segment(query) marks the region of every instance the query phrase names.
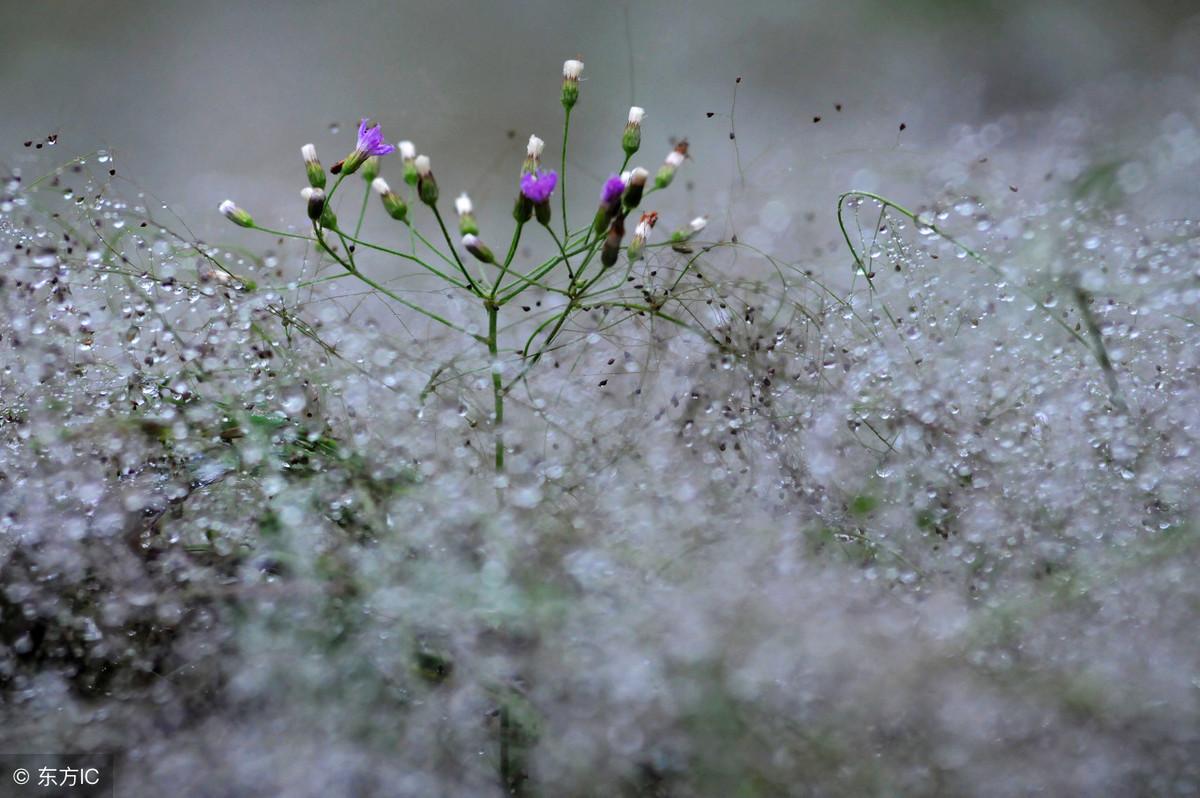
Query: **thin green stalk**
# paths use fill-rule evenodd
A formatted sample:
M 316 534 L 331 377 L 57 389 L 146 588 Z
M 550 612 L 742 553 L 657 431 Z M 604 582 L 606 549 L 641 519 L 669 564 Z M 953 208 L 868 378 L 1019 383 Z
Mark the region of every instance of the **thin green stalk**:
M 331 202 L 334 195 L 346 176 L 343 172 L 338 176 L 333 185 L 327 193 L 326 196 L 326 203 Z
M 582 278 L 583 273 L 594 257 L 603 240 L 601 237 L 597 237 L 591 245 L 578 270 L 575 275 L 577 280 Z M 603 268 L 597 277 L 601 276 L 607 271 Z M 592 283 L 589 283 L 585 286 L 584 290 L 596 281 L 593 279 Z
M 561 209 L 564 238 L 568 237 L 567 198 L 566 163 L 571 108 L 567 107 L 565 111 L 560 172 L 561 178 L 560 199 L 561 197 Z
M 436 205 L 429 205 L 437 221 L 449 249 L 452 254 L 457 265 L 466 280 L 471 291 L 477 295 L 482 297 L 482 293 L 469 274 L 457 252 L 451 239 L 438 209 Z
M 527 339 L 525 346 L 520 354 L 528 355 L 529 348 L 535 338 L 548 326 L 555 323 L 555 327 L 551 334 L 555 336 L 569 314 L 571 309 L 569 304 L 567 309 L 541 323 Z M 527 360 L 525 365 L 511 382 L 502 390 L 506 394 L 515 385 L 522 380 L 541 358 L 545 351 L 544 345 L 533 358 Z
M 416 250 L 416 242 L 417 232 L 412 224 L 410 220 L 406 222 L 410 232 L 410 242 L 413 256 L 415 256 Z M 410 210 L 413 206 L 415 201 L 414 190 L 413 186 L 409 186 L 408 191 L 408 198 L 407 203 Z
M 520 282 L 524 284 L 522 288 L 509 293 L 505 298 L 497 301 L 498 305 L 502 306 L 518 296 L 523 292 L 524 288 L 531 287 L 538 287 L 548 292 L 563 295 L 569 295 L 568 291 L 550 285 L 535 281 L 524 275 L 509 272 L 515 282 Z M 509 282 L 509 287 L 513 287 L 513 282 Z
M 297 239 L 311 242 L 314 240 L 311 236 L 287 232 L 264 227 L 255 223 L 252 228 L 259 231 L 282 237 Z
M 415 228 L 410 217 L 403 222 L 408 226 L 411 236 L 415 241 L 419 241 L 425 245 L 429 250 L 437 255 L 442 261 L 451 266 L 457 266 L 456 261 L 434 245 L 422 234 Z M 413 251 L 415 255 L 415 243 L 413 243 Z
M 487 345 L 491 361 L 490 366 L 492 377 L 494 408 L 493 428 L 495 451 L 495 470 L 498 475 L 504 472 L 504 448 L 502 436 L 502 427 L 504 412 L 504 393 L 501 375 L 498 368 L 497 324 L 498 306 L 490 299 L 485 303 L 488 315 L 488 328 Z
M 409 254 L 361 240 L 353 236 L 343 233 L 344 238 L 361 246 L 415 262 L 428 271 L 442 279 L 460 288 L 468 288 L 467 284 L 456 279 L 419 258 Z
M 354 236 L 356 239 L 361 233 L 361 228 L 364 222 L 366 212 L 370 196 L 372 189 L 369 183 L 365 187 L 364 195 L 355 229 Z
M 353 276 L 385 296 L 449 328 L 482 341 L 481 336 L 471 333 L 464 328 L 427 309 L 406 299 L 370 278 L 357 269 L 352 260 L 348 261 L 339 256 L 326 242 L 320 228 L 314 222 L 313 227 L 316 239 L 322 249 Z
M 559 250 L 562 259 L 566 266 L 569 280 L 574 281 L 574 275 L 563 243 L 554 232 L 550 225 L 543 225 L 555 242 Z
M 493 284 L 489 296 L 489 300 L 492 304 L 496 304 L 496 298 L 502 282 L 507 273 L 515 254 L 524 226 L 525 222 L 517 222 L 508 252 L 501 266 L 500 271 Z
M 552 257 L 527 274 L 513 276 L 529 285 L 536 285 L 538 281 L 556 266 L 563 259 L 561 254 Z M 507 291 L 497 303 L 503 306 L 523 292 L 524 287 Z M 566 253 L 568 257 L 580 254 L 586 248 L 579 248 Z

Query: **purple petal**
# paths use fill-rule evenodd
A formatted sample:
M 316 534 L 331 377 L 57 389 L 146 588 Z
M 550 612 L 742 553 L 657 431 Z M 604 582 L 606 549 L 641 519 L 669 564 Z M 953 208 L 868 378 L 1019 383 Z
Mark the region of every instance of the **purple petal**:
M 535 203 L 542 203 L 548 200 L 557 183 L 557 176 L 554 171 L 550 170 L 545 172 L 537 172 L 524 174 L 521 178 L 521 192 L 526 198 Z
M 621 179 L 619 175 L 613 174 L 606 182 L 603 188 L 602 193 L 601 202 L 606 205 L 612 203 L 621 196 L 625 188 L 625 184 Z
M 368 119 L 363 118 L 360 123 L 356 150 L 371 156 L 379 156 L 388 154 L 394 151 L 395 147 L 385 142 L 379 123 L 368 127 Z

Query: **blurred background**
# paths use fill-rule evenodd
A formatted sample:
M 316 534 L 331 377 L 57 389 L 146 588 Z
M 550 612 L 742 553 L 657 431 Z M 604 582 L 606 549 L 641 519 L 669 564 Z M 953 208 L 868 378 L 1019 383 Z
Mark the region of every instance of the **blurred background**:
M 1111 113 L 1114 121 L 1138 115 L 1138 102 L 1166 96 L 1151 83 L 1171 74 L 1193 74 L 1200 59 L 1200 18 L 1189 0 L 943 0 L 812 2 L 775 0 L 606 3 L 536 0 L 490 3 L 462 0 L 331 3 L 289 0 L 254 2 L 4 2 L 0 33 L 0 164 L 20 167 L 23 142 L 57 134 L 63 158 L 104 146 L 114 151 L 120 174 L 164 199 L 202 230 L 221 221 L 212 210 L 230 195 L 265 220 L 303 222 L 295 193 L 303 183 L 298 147 L 313 140 L 327 165 L 348 152 L 359 116 L 379 119 L 389 140 L 411 139 L 431 157 L 445 196 L 471 190 L 482 217 L 505 215 L 527 135 L 536 131 L 556 153 L 562 128 L 557 85 L 562 60 L 577 56 L 586 62 L 582 99 L 573 120 L 570 195 L 591 202 L 601 179 L 619 163 L 619 137 L 628 104 L 648 108 L 641 160 L 653 169 L 677 136 L 690 138 L 696 162 L 689 175 L 697 192 L 737 188 L 743 181 L 766 180 L 777 203 L 772 215 L 830 212 L 837 191 L 850 187 L 900 191 L 924 165 L 913 152 L 945 152 L 973 125 L 1052 109 L 1087 92 L 1125 98 Z M 986 145 L 1020 137 L 1020 124 L 992 129 Z M 696 212 L 709 210 L 715 199 L 692 196 Z M 734 116 L 734 80 L 741 75 Z

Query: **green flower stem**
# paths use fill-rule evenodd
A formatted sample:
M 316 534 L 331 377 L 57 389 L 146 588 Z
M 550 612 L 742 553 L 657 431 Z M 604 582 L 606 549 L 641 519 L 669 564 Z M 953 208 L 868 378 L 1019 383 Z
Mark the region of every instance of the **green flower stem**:
M 457 265 L 468 284 L 469 289 L 478 296 L 483 296 L 481 289 L 477 286 L 474 280 L 470 276 L 456 250 L 438 209 L 436 205 L 430 205 L 431 209 L 437 221 L 449 249 L 452 254 Z
M 380 293 L 401 304 L 451 329 L 469 336 L 477 340 L 484 341 L 482 337 L 468 331 L 464 328 L 421 306 L 411 302 L 365 275 L 354 266 L 352 261 L 347 261 L 337 254 L 327 243 L 318 225 L 314 222 L 313 227 L 316 241 L 320 247 L 353 276 Z
M 495 451 L 494 460 L 495 472 L 500 475 L 504 470 L 504 446 L 502 436 L 502 426 L 504 414 L 504 393 L 501 375 L 497 367 L 498 348 L 497 343 L 497 328 L 498 306 L 490 298 L 485 304 L 488 316 L 488 333 L 486 341 L 490 357 L 489 367 L 491 372 L 493 392 L 493 430 Z
M 339 240 L 346 252 L 346 258 L 349 262 L 352 268 L 352 271 L 357 272 L 357 265 L 354 256 L 353 246 L 347 240 L 346 235 L 336 228 L 332 231 L 338 236 Z
M 708 338 L 712 338 L 711 333 L 686 322 L 662 311 L 655 306 L 643 305 L 613 301 L 611 302 L 602 302 L 590 305 L 589 307 L 615 307 L 625 309 L 635 313 L 645 313 L 661 319 L 675 325 Z
M 513 380 L 503 389 L 503 393 L 507 393 L 526 376 L 539 361 L 548 348 L 548 343 L 561 329 L 572 310 L 573 300 L 563 312 L 551 317 L 538 326 L 527 340 L 522 353 L 526 356 L 534 339 L 547 327 L 554 323 L 554 327 L 542 347 L 532 358 L 527 358 L 524 366 Z
M 344 238 L 359 245 L 417 263 L 423 268 L 454 286 L 461 288 L 468 288 L 468 285 L 435 267 L 418 257 L 399 251 L 364 241 L 343 232 Z
M 539 361 L 561 330 L 566 321 L 575 309 L 579 307 L 581 300 L 588 289 L 604 276 L 605 271 L 603 270 L 590 281 L 575 289 L 574 285 L 568 293 L 568 304 L 562 313 L 539 326 L 527 342 L 523 351 L 528 356 L 529 347 L 535 337 L 555 318 L 554 327 L 546 337 L 541 347 L 510 385 L 509 389 L 525 375 Z M 581 275 L 583 271 L 593 256 L 599 243 L 598 239 L 592 246 L 580 267 L 577 277 Z M 640 312 L 650 312 L 656 315 L 661 315 L 655 308 L 639 308 Z M 670 321 L 677 323 L 679 321 L 671 318 Z
M 509 291 L 498 300 L 498 304 L 502 305 L 506 304 L 521 293 L 530 285 L 539 285 L 538 281 L 556 267 L 562 260 L 563 255 L 559 254 L 546 261 L 526 275 L 513 275 L 519 280 L 527 284 Z M 566 252 L 568 258 L 586 251 L 585 247 Z
M 315 240 L 313 237 L 307 235 L 294 233 L 263 227 L 255 223 L 251 228 L 256 230 L 281 237 L 297 239 L 311 242 Z
M 558 248 L 563 262 L 565 263 L 570 281 L 574 281 L 574 275 L 564 246 L 562 242 L 554 232 L 550 225 L 543 225 L 554 241 Z
M 404 223 L 408 226 L 410 234 L 410 242 L 412 253 L 414 256 L 416 252 L 416 239 L 419 235 L 410 220 Z M 415 201 L 415 189 L 410 185 L 407 192 L 408 196 L 407 205 L 410 210 L 410 214 Z M 435 250 L 441 256 L 440 250 Z
M 524 275 L 514 273 L 510 273 L 514 281 L 523 283 L 521 289 L 511 292 L 504 298 L 497 301 L 498 306 L 503 306 L 513 299 L 523 293 L 524 289 L 530 287 L 538 287 L 548 292 L 566 296 L 569 295 L 567 291 L 532 279 Z M 509 288 L 513 286 L 513 282 L 509 282 Z
M 583 273 L 594 257 L 604 238 L 598 236 L 592 243 L 588 249 L 587 253 L 584 258 L 577 271 L 575 277 L 577 281 L 582 278 Z M 603 274 L 604 270 L 600 272 Z
M 527 360 L 526 364 L 513 380 L 503 389 L 506 394 L 526 376 L 545 354 L 552 349 L 552 343 L 561 330 L 570 314 L 570 306 L 568 309 L 544 322 L 532 334 L 526 344 L 526 350 L 539 333 L 552 323 L 554 327 L 546 337 L 539 351 Z M 720 347 L 720 342 L 706 331 L 668 314 L 653 306 L 632 304 L 613 301 L 594 304 L 589 307 L 616 307 L 628 310 L 632 313 L 643 313 L 660 318 L 670 323 L 708 338 Z
M 370 183 L 367 183 L 364 194 L 357 222 L 355 227 L 354 236 L 356 238 L 360 235 L 372 189 Z
M 536 357 L 533 361 L 528 361 L 528 352 L 533 342 L 541 332 L 553 324 L 556 331 L 560 328 L 569 312 L 569 308 L 546 319 L 530 334 L 520 354 L 527 357 L 527 363 L 506 389 L 506 392 L 529 371 L 540 357 L 542 352 L 537 353 Z
M 492 285 L 490 293 L 484 303 L 488 318 L 488 332 L 486 340 L 490 359 L 489 366 L 492 378 L 493 398 L 493 427 L 495 454 L 494 463 L 496 473 L 501 474 L 504 470 L 504 447 L 502 435 L 502 428 L 504 413 L 504 394 L 501 374 L 497 368 L 498 346 L 497 320 L 500 306 L 495 300 L 502 281 L 510 266 L 515 255 L 525 222 L 517 222 L 509 248 L 498 275 Z
M 515 228 L 508 252 L 501 266 L 500 271 L 493 284 L 489 296 L 489 302 L 497 305 L 496 298 L 502 282 L 508 271 L 515 254 L 524 226 L 525 222 L 518 222 Z
M 327 203 L 331 201 L 338 188 L 346 177 L 347 176 L 343 173 L 339 174 L 333 185 L 327 193 L 326 198 Z
M 566 163 L 567 148 L 568 144 L 569 126 L 571 114 L 571 107 L 565 108 L 564 127 L 560 170 L 561 178 L 560 194 L 561 202 L 561 209 L 564 238 L 568 237 L 567 196 Z
M 410 218 L 403 223 L 408 226 L 413 242 L 413 252 L 415 255 L 415 241 L 419 241 L 423 244 L 449 266 L 456 267 L 457 265 L 456 261 L 430 242 L 425 236 L 418 231 L 412 223 Z

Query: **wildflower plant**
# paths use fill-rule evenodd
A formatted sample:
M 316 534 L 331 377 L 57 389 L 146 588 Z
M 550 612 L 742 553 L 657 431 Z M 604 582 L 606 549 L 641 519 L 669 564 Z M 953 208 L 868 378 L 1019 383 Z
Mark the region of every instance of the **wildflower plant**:
M 361 120 L 353 151 L 325 174 L 312 143 L 300 148 L 309 183 L 302 192 L 312 233 L 283 232 L 262 226 L 229 200 L 219 210 L 235 224 L 275 235 L 310 242 L 326 257 L 381 296 L 472 340 L 487 351 L 491 381 L 495 473 L 504 472 L 506 446 L 502 434 L 506 398 L 550 352 L 561 346 L 560 337 L 576 317 L 595 310 L 620 312 L 624 321 L 636 316 L 654 317 L 712 338 L 699 323 L 688 322 L 672 311 L 673 289 L 693 262 L 689 260 L 670 285 L 651 291 L 639 283 L 640 295 L 625 292 L 633 266 L 655 248 L 673 246 L 677 251 L 688 252 L 682 245 L 705 227 L 699 218 L 658 244 L 650 240 L 659 213 L 651 209 L 629 224 L 633 236 L 626 238 L 627 219 L 640 209 L 646 197 L 667 187 L 687 156 L 686 141 L 672 149 L 657 172 L 653 187 L 647 190 L 648 168 L 628 166 L 640 148 L 645 109 L 630 107 L 624 128 L 614 135 L 624 159 L 601 187 L 599 207 L 588 222 L 573 227 L 567 211 L 566 172 L 571 115 L 580 97 L 581 60 L 565 61 L 560 99 L 565 112 L 558 170 L 543 165 L 544 140 L 531 134 L 517 181 L 508 246 L 494 251 L 476 218 L 474 202 L 463 192 L 454 201 L 460 239 L 452 237 L 441 210 L 441 192 L 428 155 L 418 153 L 412 141 L 386 144 L 380 125 Z M 478 306 L 483 321 L 476 328 L 391 289 L 367 273 L 357 254 L 365 249 L 414 264 Z M 524 296 L 533 293 L 556 296 L 561 303 L 547 319 L 521 332 L 524 342 L 514 343 L 502 334 L 501 316 Z M 377 194 L 387 215 L 408 227 L 414 247 L 408 252 L 361 237 L 370 192 Z M 401 158 L 402 177 L 431 215 L 438 229 L 432 240 L 421 233 L 407 202 L 380 174 L 396 150 Z M 353 227 L 340 220 L 333 207 L 345 193 L 344 180 L 360 169 L 367 183 L 366 194 Z M 519 246 L 534 223 L 554 246 L 551 256 L 538 264 L 523 264 L 518 256 Z M 504 358 L 515 357 L 515 374 L 505 374 Z M 622 249 L 626 250 L 627 269 L 615 269 Z M 560 222 L 554 222 L 553 197 L 558 193 Z

